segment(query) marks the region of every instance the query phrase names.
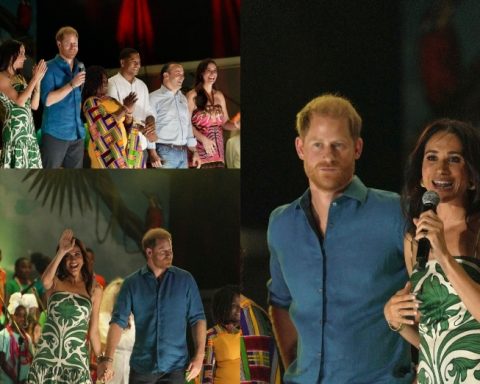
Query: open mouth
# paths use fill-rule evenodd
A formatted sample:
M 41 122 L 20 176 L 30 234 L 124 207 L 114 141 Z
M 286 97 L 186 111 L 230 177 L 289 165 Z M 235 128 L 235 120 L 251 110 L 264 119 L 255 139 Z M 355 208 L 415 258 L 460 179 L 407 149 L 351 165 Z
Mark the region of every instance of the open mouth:
M 438 180 L 432 180 L 432 182 L 433 186 L 437 189 L 450 189 L 453 187 L 453 183 L 452 181 Z

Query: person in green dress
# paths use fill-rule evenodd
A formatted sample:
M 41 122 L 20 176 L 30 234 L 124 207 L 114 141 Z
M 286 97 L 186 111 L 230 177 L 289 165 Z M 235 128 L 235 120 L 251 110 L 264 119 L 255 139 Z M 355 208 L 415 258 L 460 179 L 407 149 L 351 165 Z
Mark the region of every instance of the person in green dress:
M 41 338 L 29 372 L 27 383 L 32 384 L 92 384 L 89 368 L 89 354 L 87 340 L 89 336 L 91 349 L 96 356 L 101 356 L 101 346 L 98 326 L 100 304 L 102 296 L 102 287 L 95 281 L 92 264 L 88 257 L 82 242 L 73 236 L 73 230 L 67 229 L 61 235 L 56 255 L 42 275 L 42 282 L 45 288 L 48 302 L 47 307 L 47 319 L 43 329 Z
M 480 132 L 469 124 L 455 120 L 441 119 L 429 124 L 420 136 L 407 166 L 404 200 L 407 217 L 407 232 L 404 244 L 406 265 L 411 280 L 386 303 L 384 310 L 384 315 L 391 329 L 398 332 L 419 350 L 419 361 L 417 371 L 418 384 L 449 383 L 480 383 L 480 150 Z M 436 211 L 431 209 L 425 211 L 422 207 L 422 196 L 426 190 L 436 192 L 440 198 Z M 417 260 L 418 241 L 423 238 L 429 239 L 430 247 L 426 264 Z
M 0 47 L 0 101 L 4 114 L 2 137 L 2 146 L 0 158 L 0 168 L 42 168 L 39 146 L 36 140 L 32 109 L 37 110 L 39 103 L 41 81 L 45 74 L 47 69 L 46 63 L 42 60 L 34 67 L 31 81 L 27 84 L 25 80 L 19 73 L 26 59 L 24 46 L 21 42 L 14 40 L 7 40 Z

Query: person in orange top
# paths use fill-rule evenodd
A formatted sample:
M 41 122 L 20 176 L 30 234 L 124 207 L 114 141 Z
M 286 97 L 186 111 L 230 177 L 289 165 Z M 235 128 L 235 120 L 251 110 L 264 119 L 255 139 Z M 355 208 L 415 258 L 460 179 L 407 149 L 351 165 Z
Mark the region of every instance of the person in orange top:
M 228 384 L 240 382 L 240 338 L 241 334 L 239 326 L 240 322 L 240 291 L 238 286 L 228 285 L 216 291 L 213 297 L 212 304 L 212 314 L 215 325 L 207 331 L 207 338 L 205 356 L 200 377 L 200 383 Z

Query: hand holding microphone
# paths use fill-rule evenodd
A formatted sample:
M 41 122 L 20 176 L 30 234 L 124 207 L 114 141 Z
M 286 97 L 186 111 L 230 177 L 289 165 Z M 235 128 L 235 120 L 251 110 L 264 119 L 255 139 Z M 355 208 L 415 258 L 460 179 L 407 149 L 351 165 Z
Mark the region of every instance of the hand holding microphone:
M 71 81 L 70 84 L 73 88 L 81 87 L 81 91 L 83 89 L 83 85 L 85 81 L 86 71 L 85 73 L 85 68 L 84 63 L 80 62 L 76 65 L 78 65 L 78 72 Z
M 418 240 L 418 245 L 416 258 L 418 269 L 424 269 L 428 260 L 431 247 L 430 241 L 427 237 L 429 230 L 428 228 L 433 226 L 443 232 L 443 224 L 436 215 L 436 208 L 440 201 L 439 195 L 434 191 L 426 191 L 422 197 L 422 213 L 419 219 L 414 222 L 417 226 L 416 237 L 420 237 Z M 433 217 L 432 213 L 435 214 Z

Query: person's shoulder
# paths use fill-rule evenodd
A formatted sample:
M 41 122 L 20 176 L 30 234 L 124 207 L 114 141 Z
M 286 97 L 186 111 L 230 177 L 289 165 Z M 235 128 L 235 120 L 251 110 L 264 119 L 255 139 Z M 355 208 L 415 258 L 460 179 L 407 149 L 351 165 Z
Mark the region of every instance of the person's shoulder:
M 367 191 L 367 195 L 368 199 L 372 199 L 379 203 L 396 205 L 400 204 L 400 195 L 396 192 L 379 189 L 373 188 L 368 188 Z
M 272 211 L 270 215 L 270 222 L 281 219 L 282 218 L 290 215 L 296 211 L 300 206 L 300 199 L 302 198 L 297 198 L 297 199 L 290 203 L 279 206 Z
M 184 269 L 180 268 L 176 266 L 170 266 L 168 270 L 169 272 L 181 277 L 188 278 L 193 278 L 193 275 L 188 271 Z

